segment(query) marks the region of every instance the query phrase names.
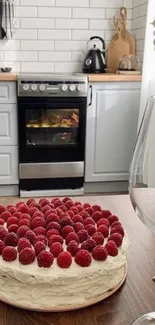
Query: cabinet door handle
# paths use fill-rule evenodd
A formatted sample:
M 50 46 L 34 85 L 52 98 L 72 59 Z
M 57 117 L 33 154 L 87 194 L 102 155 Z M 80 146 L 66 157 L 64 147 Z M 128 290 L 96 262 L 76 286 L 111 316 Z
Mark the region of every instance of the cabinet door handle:
M 89 106 L 93 105 L 92 104 L 92 94 L 93 96 L 92 91 L 92 86 L 91 84 L 89 88 L 90 90 L 90 99 Z

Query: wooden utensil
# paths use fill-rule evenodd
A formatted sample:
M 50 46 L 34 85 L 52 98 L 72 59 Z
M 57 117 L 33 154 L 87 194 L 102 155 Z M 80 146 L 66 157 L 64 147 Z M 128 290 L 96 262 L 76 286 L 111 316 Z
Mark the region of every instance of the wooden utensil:
M 136 43 L 134 38 L 128 30 L 127 31 L 126 25 L 127 21 L 126 23 L 127 17 L 127 11 L 126 7 L 121 7 L 120 9 L 120 13 L 121 19 L 120 17 L 120 22 L 122 25 L 122 30 L 121 35 L 125 40 L 129 42 L 130 46 L 130 54 L 131 54 L 135 55 L 136 49 Z M 117 40 L 118 36 L 118 34 L 115 34 L 112 39 L 113 40 Z
M 119 57 L 123 55 L 129 55 L 130 53 L 130 45 L 128 41 L 123 38 L 122 39 L 122 35 L 123 25 L 117 19 L 116 21 L 114 16 L 113 21 L 114 25 L 117 30 L 118 34 L 118 36 L 116 40 L 115 39 L 111 41 L 111 42 L 108 49 L 108 67 L 110 71 L 115 72 L 118 70 L 119 66 Z

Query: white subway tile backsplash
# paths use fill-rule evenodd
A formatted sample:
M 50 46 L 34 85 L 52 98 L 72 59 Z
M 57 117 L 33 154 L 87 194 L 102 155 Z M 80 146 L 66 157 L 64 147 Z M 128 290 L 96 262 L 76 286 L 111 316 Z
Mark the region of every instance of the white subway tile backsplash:
M 45 40 L 60 40 L 67 39 L 65 40 L 71 39 L 71 31 L 69 30 L 51 30 L 41 29 L 43 30 L 38 30 L 38 39 Z
M 80 72 L 82 71 L 82 63 L 80 62 L 75 62 L 77 63 L 74 62 L 70 63 L 63 62 L 59 63 L 55 63 L 55 72 L 58 73 L 74 73 L 75 71 Z
M 37 17 L 37 7 L 28 7 L 16 6 L 15 9 L 15 16 L 18 17 Z
M 89 0 L 55 0 L 56 2 L 56 6 L 69 7 L 89 7 Z
M 19 62 L 10 62 L 3 60 L 5 61 L 1 62 L 1 67 L 11 67 L 12 68 L 12 72 L 20 72 L 21 71 L 20 67 L 21 69 L 21 63 Z
M 86 46 L 86 42 L 84 41 L 55 41 L 55 50 L 58 51 L 79 51 L 84 50 Z
M 73 8 L 73 18 L 87 18 L 91 19 L 89 18 L 100 19 L 104 19 L 105 17 L 105 9 L 101 9 L 87 8 Z
M 20 48 L 20 41 L 18 40 L 1 40 L 0 45 L 0 50 L 8 51 L 13 50 L 19 50 Z
M 20 0 L 21 7 L 22 6 L 44 6 L 42 7 L 47 6 L 54 6 L 54 0 Z
M 117 19 L 118 18 L 120 17 L 120 9 L 112 8 L 114 9 L 109 8 L 111 9 L 106 9 L 106 19 L 110 19 L 111 20 L 114 15 Z M 127 11 L 127 17 L 128 19 L 132 19 L 132 11 L 133 10 L 129 9 Z
M 37 30 L 29 29 L 17 29 L 16 32 L 15 37 L 14 35 L 15 39 L 21 40 L 26 39 L 37 39 Z
M 43 73 L 50 73 L 54 72 L 54 63 L 50 62 L 51 63 L 47 62 L 22 62 L 21 65 L 21 72 L 36 73 L 40 72 Z
M 71 57 L 72 61 L 77 62 L 83 62 L 85 57 L 85 52 L 80 52 L 76 51 L 78 52 L 71 52 Z
M 38 17 L 43 17 L 60 18 L 70 18 L 71 16 L 71 8 L 61 8 L 53 7 L 55 8 L 45 7 L 38 7 Z
M 133 8 L 136 8 L 134 7 L 139 6 L 143 4 L 148 2 L 148 0 L 133 0 Z
M 105 36 L 105 32 L 102 30 L 98 31 L 100 30 L 95 31 L 97 30 L 84 30 L 86 31 L 82 30 L 84 31 L 80 30 L 73 30 L 72 33 L 72 39 L 75 40 L 85 40 L 85 41 L 89 40 L 90 37 L 95 36 L 99 36 L 103 38 L 103 40 Z
M 144 16 L 140 16 L 142 17 L 139 17 L 135 19 L 133 19 L 132 24 L 132 28 L 135 29 L 144 28 L 145 27 L 146 17 L 144 20 Z
M 140 29 L 132 30 L 132 33 L 136 40 L 144 40 L 145 36 L 145 28 L 138 28 Z
M 133 0 L 123 0 L 123 7 L 124 5 L 127 9 L 128 8 L 132 9 L 133 7 Z
M 123 0 L 90 0 L 90 7 L 93 7 L 98 8 L 96 7 L 105 8 L 120 8 L 123 4 Z
M 79 29 L 88 29 L 88 19 L 55 19 L 55 28 L 58 29 L 72 29 L 70 30 Z
M 114 28 L 113 24 L 113 20 L 108 19 L 110 20 L 103 19 L 105 20 L 95 19 L 90 19 L 90 29 L 97 30 L 110 30 Z
M 35 52 L 30 51 L 32 52 L 24 51 L 4 51 L 4 60 L 7 61 L 17 62 L 30 61 L 37 61 L 37 52 L 33 51 Z
M 46 62 L 46 61 L 53 62 L 71 61 L 71 52 L 61 52 L 63 51 L 57 52 L 58 51 L 55 51 L 51 52 L 39 52 L 39 61 Z
M 53 51 L 54 49 L 54 41 L 49 41 L 33 40 L 34 41 L 30 40 L 22 40 L 21 43 L 21 50 L 30 51 L 35 51 L 33 50 L 40 51 Z
M 136 45 L 136 51 L 139 52 L 143 52 L 144 48 L 144 40 L 137 40 Z
M 22 18 L 21 21 L 21 28 L 33 28 L 37 29 L 46 28 L 53 29 L 54 27 L 54 19 L 46 18 Z
M 148 5 L 147 4 L 143 4 L 143 5 L 133 8 L 133 13 L 132 17 L 133 19 L 137 18 L 141 16 L 146 16 L 147 11 L 147 7 Z

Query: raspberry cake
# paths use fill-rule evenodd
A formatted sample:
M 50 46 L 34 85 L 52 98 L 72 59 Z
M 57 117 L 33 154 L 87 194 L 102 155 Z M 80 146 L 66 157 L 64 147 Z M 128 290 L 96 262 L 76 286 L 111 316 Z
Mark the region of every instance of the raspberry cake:
M 22 202 L 18 202 L 15 206 L 9 205 L 6 207 L 0 205 L 0 282 L 1 286 L 0 295 L 1 300 L 13 305 L 24 308 L 37 310 L 66 309 L 79 308 L 100 300 L 104 295 L 118 287 L 123 281 L 127 264 L 128 238 L 117 216 L 97 205 L 91 206 L 88 202 L 83 205 L 79 202 L 74 202 L 69 198 L 60 199 L 55 197 L 50 201 L 44 198 L 37 202 L 33 199 L 29 199 L 26 203 Z

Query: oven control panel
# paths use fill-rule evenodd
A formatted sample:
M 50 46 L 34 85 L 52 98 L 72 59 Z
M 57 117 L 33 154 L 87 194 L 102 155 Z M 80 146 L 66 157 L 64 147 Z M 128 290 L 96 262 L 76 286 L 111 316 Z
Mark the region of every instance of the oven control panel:
M 85 97 L 87 96 L 88 84 L 87 76 L 83 75 L 78 76 L 74 75 L 64 76 L 45 76 L 45 75 L 41 77 L 23 75 L 18 77 L 18 96 L 27 97 L 49 97 L 53 96 L 58 97 Z

